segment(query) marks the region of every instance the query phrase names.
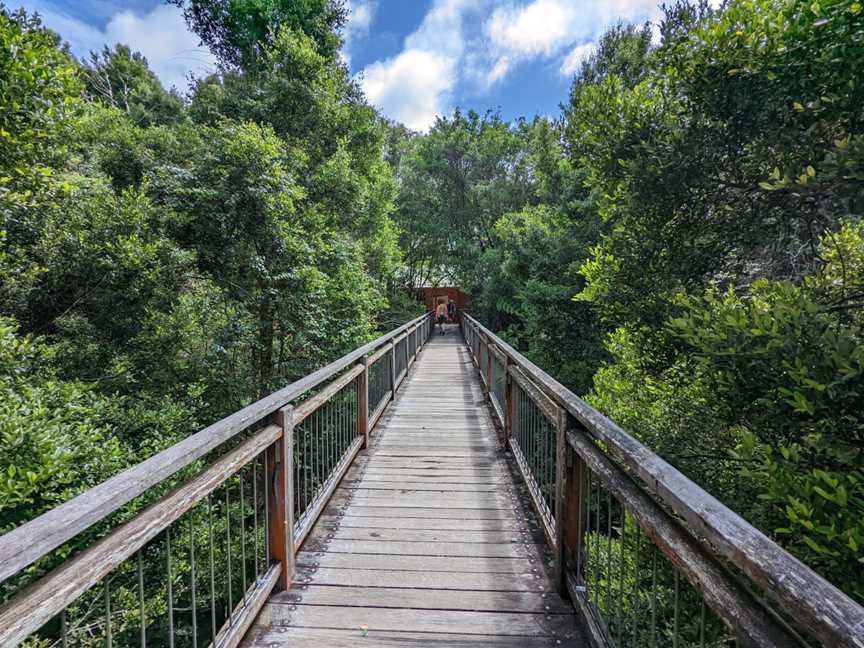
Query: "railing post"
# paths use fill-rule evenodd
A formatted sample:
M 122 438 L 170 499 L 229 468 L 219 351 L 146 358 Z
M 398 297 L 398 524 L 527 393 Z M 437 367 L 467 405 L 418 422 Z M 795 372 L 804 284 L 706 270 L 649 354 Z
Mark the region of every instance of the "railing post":
M 505 396 L 504 413 L 505 417 L 504 444 L 505 449 L 508 445 L 513 434 L 513 421 L 515 414 L 515 385 L 510 372 L 511 360 L 509 356 L 506 356 L 504 365 L 505 373 Z
M 282 437 L 268 448 L 265 456 L 267 476 L 273 486 L 273 497 L 269 499 L 268 522 L 269 541 L 271 556 L 281 564 L 282 569 L 276 585 L 276 590 L 287 590 L 290 586 L 295 572 L 295 557 L 293 536 L 294 516 L 293 477 L 293 406 L 289 405 L 277 411 L 276 422 L 282 429 Z
M 487 345 L 486 379 L 488 388 L 486 393 L 490 395 L 490 402 L 491 400 L 491 396 L 494 392 L 494 386 L 493 382 L 494 378 L 493 346 L 493 345 L 490 341 Z
M 357 384 L 357 398 L 358 402 L 357 421 L 357 434 L 363 437 L 363 443 L 362 448 L 367 448 L 369 444 L 369 397 L 368 382 L 369 368 L 368 357 L 364 356 L 360 362 L 363 367 L 363 372 L 358 375 Z
M 408 338 L 409 332 L 404 339 L 404 343 L 405 367 L 406 377 L 409 366 L 410 362 Z
M 396 394 L 396 375 L 395 352 L 396 345 L 391 340 L 389 354 L 390 372 L 391 400 L 395 400 Z
M 568 442 L 566 449 L 567 465 L 567 479 L 565 487 L 564 540 L 565 551 L 563 556 L 565 569 L 571 563 L 576 572 L 578 582 L 584 583 L 584 536 L 587 525 L 587 480 L 588 474 L 586 464 Z M 570 425 L 571 430 L 575 426 Z
M 554 505 L 555 527 L 555 584 L 560 594 L 566 596 L 567 592 L 566 581 L 566 553 L 565 530 L 566 526 L 565 517 L 567 509 L 565 498 L 567 497 L 567 472 L 566 467 L 567 455 L 566 451 L 567 445 L 566 435 L 568 423 L 568 414 L 563 408 L 559 408 L 557 420 L 555 424 L 556 432 L 556 449 Z

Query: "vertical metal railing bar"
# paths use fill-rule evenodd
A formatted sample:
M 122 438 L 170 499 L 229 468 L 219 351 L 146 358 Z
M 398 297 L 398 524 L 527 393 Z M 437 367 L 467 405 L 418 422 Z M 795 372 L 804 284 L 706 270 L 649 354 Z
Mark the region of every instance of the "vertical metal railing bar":
M 67 613 L 65 609 L 61 612 L 60 619 L 61 647 L 62 648 L 68 648 L 67 620 Z
M 606 491 L 607 499 L 607 527 L 606 536 L 607 534 L 606 561 L 606 565 L 604 575 L 606 594 L 606 599 L 605 610 L 608 615 L 611 608 L 611 587 L 612 589 L 611 568 L 612 540 L 612 494 Z
M 206 500 L 208 515 L 209 572 L 210 598 L 211 634 L 211 641 L 215 639 L 217 631 L 216 616 L 216 601 L 214 539 L 214 530 L 212 505 L 212 497 L 209 493 Z
M 238 473 L 239 481 L 240 522 L 241 569 L 242 587 L 242 597 L 243 603 L 245 606 L 248 587 L 246 556 L 246 541 L 245 528 L 246 524 L 244 482 L 245 477 L 243 469 Z
M 674 615 L 673 638 L 673 648 L 678 648 L 680 627 L 679 624 L 679 602 L 680 580 L 680 574 L 678 570 L 674 570 Z
M 189 549 L 190 571 L 191 624 L 192 634 L 192 642 L 193 648 L 197 648 L 198 644 L 197 631 L 197 612 L 196 589 L 195 543 L 194 526 L 194 508 L 189 513 Z
M 146 648 L 146 622 L 145 595 L 143 571 L 143 565 L 142 550 L 136 551 L 136 564 L 138 593 L 139 615 L 139 640 L 140 648 Z
M 622 508 L 621 517 L 621 525 L 619 535 L 619 583 L 616 614 L 616 629 L 620 647 L 623 648 L 624 632 L 622 610 L 622 604 L 624 596 L 625 549 L 626 547 L 626 515 Z
M 170 526 L 166 528 L 166 541 L 167 599 L 168 626 L 169 636 L 169 648 L 173 648 L 175 644 L 174 629 L 174 612 L 173 589 L 173 578 L 171 554 L 171 547 Z
M 106 577 L 104 583 L 104 595 L 105 617 L 105 638 L 107 648 L 112 648 L 113 644 L 113 632 L 111 614 L 111 599 L 110 578 Z
M 252 484 L 253 516 L 253 545 L 254 567 L 255 580 L 257 581 L 260 575 L 259 552 L 259 537 L 258 508 L 257 470 L 257 456 L 252 463 Z M 288 478 L 294 479 L 293 475 Z
M 656 648 L 657 622 L 657 561 L 658 549 L 654 545 L 652 553 L 652 584 L 651 607 L 651 644 L 652 648 Z
M 641 542 L 641 527 L 636 524 L 636 543 L 634 563 L 634 586 L 631 595 L 631 607 L 634 612 L 640 609 L 640 602 L 639 589 L 641 581 L 640 574 Z M 637 634 L 640 623 L 633 623 L 632 643 L 635 647 L 639 645 Z
M 230 504 L 230 487 L 228 482 L 225 482 L 225 511 L 226 533 L 226 556 L 227 578 L 227 598 L 226 615 L 228 619 L 229 626 L 233 625 L 233 610 L 234 606 L 233 599 L 232 568 L 231 553 L 231 527 Z

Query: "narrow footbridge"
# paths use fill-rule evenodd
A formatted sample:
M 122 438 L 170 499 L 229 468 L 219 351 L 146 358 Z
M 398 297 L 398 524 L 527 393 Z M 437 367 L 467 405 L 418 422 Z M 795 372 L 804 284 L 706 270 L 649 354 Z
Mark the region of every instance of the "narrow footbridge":
M 425 314 L 0 537 L 0 647 L 131 646 L 201 647 L 508 646 L 680 647 L 777 646 L 864 648 L 864 609 L 552 378 L 468 314 L 442 335 Z

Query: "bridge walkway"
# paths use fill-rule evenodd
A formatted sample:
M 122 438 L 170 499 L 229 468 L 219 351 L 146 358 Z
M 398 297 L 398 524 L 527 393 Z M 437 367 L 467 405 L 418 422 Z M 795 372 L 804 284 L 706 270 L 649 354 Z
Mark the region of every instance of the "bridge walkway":
M 555 592 L 548 571 L 549 556 L 542 532 L 509 457 L 503 453 L 468 350 L 459 331 L 453 328 L 446 336 L 434 335 L 413 366 L 390 408 L 375 428 L 369 450 L 361 452 L 297 556 L 297 572 L 291 589 L 271 596 L 245 640 L 246 648 L 299 646 L 335 648 L 368 644 L 378 646 L 583 646 L 572 607 Z

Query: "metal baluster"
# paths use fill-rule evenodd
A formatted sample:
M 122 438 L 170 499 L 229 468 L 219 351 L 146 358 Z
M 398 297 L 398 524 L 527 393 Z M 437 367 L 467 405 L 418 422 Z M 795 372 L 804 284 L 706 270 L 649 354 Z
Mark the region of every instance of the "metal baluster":
M 209 548 L 210 593 L 211 629 L 211 642 L 215 642 L 217 632 L 216 623 L 216 619 L 215 572 L 214 547 L 214 531 L 212 507 L 212 497 L 208 493 L 207 498 L 208 522 Z
M 595 605 L 599 611 L 600 605 L 600 577 L 601 573 L 600 562 L 601 558 L 600 519 L 602 485 L 598 473 L 597 478 L 597 493 L 596 502 L 595 525 L 595 558 L 594 562 L 595 568 Z
M 175 643 L 174 630 L 174 612 L 173 589 L 173 578 L 171 556 L 170 526 L 166 528 L 166 550 L 167 572 L 168 617 L 169 633 L 169 647 L 174 648 Z
M 245 514 L 244 487 L 244 468 L 238 472 L 239 480 L 240 514 L 241 555 L 242 597 L 245 606 L 248 586 L 246 558 L 246 546 L 245 525 L 246 521 Z
M 228 598 L 227 602 L 226 615 L 228 619 L 229 625 L 233 625 L 233 604 L 232 573 L 231 550 L 231 526 L 230 503 L 230 482 L 226 480 L 225 487 L 225 509 L 226 531 L 226 552 L 227 574 L 227 590 Z
M 622 612 L 622 603 L 624 596 L 624 573 L 626 568 L 625 561 L 626 533 L 626 512 L 622 505 L 621 528 L 619 536 L 619 589 L 617 611 L 617 632 L 620 639 L 620 646 L 623 648 L 624 629 L 622 625 L 623 621 Z
M 674 591 L 674 621 L 673 644 L 673 648 L 677 648 L 679 641 L 679 589 L 680 575 L 677 569 L 675 570 Z
M 112 648 L 113 644 L 112 626 L 111 619 L 111 603 L 110 582 L 107 576 L 104 582 L 105 625 L 105 636 L 107 648 Z
M 259 534 L 258 513 L 257 466 L 258 458 L 256 457 L 252 463 L 252 477 L 253 499 L 253 517 L 254 539 L 253 545 L 254 559 L 254 573 L 256 582 L 260 573 L 259 564 Z M 293 475 L 288 477 L 293 478 Z
M 631 608 L 634 617 L 633 622 L 633 645 L 638 647 L 637 634 L 637 630 L 640 624 L 636 622 L 635 617 L 636 610 L 641 609 L 639 598 L 640 570 L 641 538 L 641 528 L 637 523 L 636 530 L 636 546 L 634 564 L 634 585 L 631 600 Z
M 146 648 L 146 617 L 144 591 L 143 560 L 141 550 L 136 552 L 136 564 L 137 574 L 139 613 L 140 635 L 140 648 Z
M 652 554 L 652 592 L 651 615 L 651 644 L 652 648 L 656 647 L 656 618 L 657 596 L 657 549 L 655 545 Z
M 585 532 L 583 509 L 586 499 L 586 494 L 587 490 L 585 476 L 586 470 L 580 470 L 578 474 L 580 482 L 578 491 L 580 496 L 577 506 L 578 531 L 576 541 L 576 572 L 577 578 L 582 578 L 582 561 L 583 539 Z M 577 454 L 573 460 L 578 463 L 580 460 Z M 567 450 L 572 453 L 572 448 Z
M 607 542 L 606 565 L 605 575 L 606 585 L 606 606 L 605 613 L 611 617 L 612 569 L 611 565 L 612 551 L 612 538 L 611 534 L 612 528 L 611 524 L 612 518 L 612 494 L 607 489 Z
M 589 468 L 586 472 L 587 487 L 586 490 L 586 498 L 585 525 L 583 530 L 585 559 L 581 572 L 576 572 L 582 575 L 585 587 L 585 593 L 587 601 L 591 604 L 593 588 L 591 586 L 591 555 L 592 547 L 590 539 L 591 527 L 590 521 L 591 517 L 591 507 L 593 488 L 593 478 L 592 473 Z
M 263 513 L 265 529 L 264 535 L 265 553 L 265 571 L 269 569 L 270 565 L 269 527 L 269 476 L 266 469 L 266 462 L 265 464 L 265 470 L 263 471 L 264 495 L 264 504 Z
M 197 636 L 197 612 L 196 589 L 195 547 L 194 524 L 194 508 L 189 514 L 189 537 L 190 581 L 191 610 L 192 632 L 192 642 L 193 648 L 197 648 L 198 643 Z
M 64 608 L 60 615 L 61 635 L 61 648 L 68 648 L 67 620 L 67 612 L 65 608 Z

